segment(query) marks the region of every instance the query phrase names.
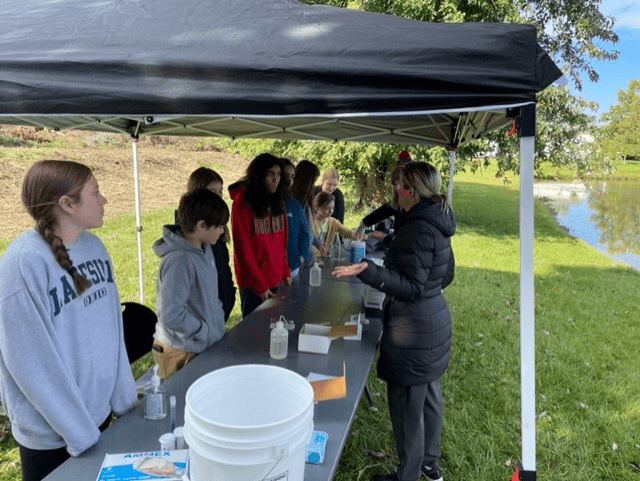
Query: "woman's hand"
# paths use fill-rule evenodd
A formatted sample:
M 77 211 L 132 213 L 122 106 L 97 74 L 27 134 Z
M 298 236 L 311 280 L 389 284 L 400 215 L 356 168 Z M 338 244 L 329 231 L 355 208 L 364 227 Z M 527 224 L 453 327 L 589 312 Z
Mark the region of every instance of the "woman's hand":
M 336 266 L 333 270 L 331 274 L 335 277 L 339 278 L 344 277 L 357 275 L 363 272 L 367 268 L 368 264 L 367 262 L 361 262 L 356 264 Z
M 329 250 L 323 245 L 317 248 L 320 254 L 320 256 L 325 257 L 327 257 L 329 254 Z

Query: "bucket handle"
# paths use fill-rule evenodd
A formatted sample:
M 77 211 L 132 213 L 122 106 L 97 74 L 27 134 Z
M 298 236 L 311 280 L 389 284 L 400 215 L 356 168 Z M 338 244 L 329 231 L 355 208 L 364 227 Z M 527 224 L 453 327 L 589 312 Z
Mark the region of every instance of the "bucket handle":
M 286 449 L 282 449 L 280 454 L 278 458 L 273 465 L 265 475 L 262 479 L 261 481 L 265 481 L 270 474 L 275 468 L 283 458 L 285 455 L 287 450 Z

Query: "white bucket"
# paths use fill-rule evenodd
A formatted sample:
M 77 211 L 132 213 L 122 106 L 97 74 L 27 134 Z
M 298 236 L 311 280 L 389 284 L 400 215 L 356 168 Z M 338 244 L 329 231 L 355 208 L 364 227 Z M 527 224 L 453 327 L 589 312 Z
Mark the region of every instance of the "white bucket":
M 295 372 L 277 366 L 248 364 L 219 369 L 201 377 L 192 384 L 186 393 L 184 435 L 190 450 L 190 481 L 230 480 L 237 481 L 303 481 L 306 455 L 306 445 L 313 431 L 313 390 L 307 380 Z

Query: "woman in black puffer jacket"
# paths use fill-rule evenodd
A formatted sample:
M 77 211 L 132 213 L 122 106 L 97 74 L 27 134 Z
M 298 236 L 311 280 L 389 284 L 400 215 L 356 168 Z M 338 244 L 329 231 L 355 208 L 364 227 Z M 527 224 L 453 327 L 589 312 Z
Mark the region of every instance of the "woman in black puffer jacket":
M 371 481 L 416 481 L 422 472 L 431 480 L 442 480 L 441 472 L 437 462 L 440 454 L 440 435 L 442 424 L 442 404 L 439 381 L 448 364 L 451 341 L 451 315 L 441 289 L 451 257 L 450 237 L 455 233 L 455 215 L 446 198 L 441 192 L 441 176 L 432 165 L 418 161 L 404 167 L 400 180 L 394 184 L 394 202 L 405 212 L 395 230 L 395 235 L 389 247 L 384 268 L 366 260 L 358 264 L 336 267 L 332 274 L 338 276 L 357 275 L 365 283 L 387 294 L 378 372 L 379 377 L 387 382 L 390 413 L 399 460 L 398 472 L 387 475 L 375 475 Z

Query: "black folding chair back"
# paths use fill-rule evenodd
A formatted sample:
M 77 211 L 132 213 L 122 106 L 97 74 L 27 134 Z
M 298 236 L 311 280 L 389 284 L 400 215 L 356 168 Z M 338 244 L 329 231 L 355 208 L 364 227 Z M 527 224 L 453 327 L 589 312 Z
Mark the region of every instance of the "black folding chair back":
M 157 320 L 157 316 L 155 312 L 148 307 L 138 303 L 132 302 L 122 302 L 123 310 L 123 329 L 125 345 L 130 363 L 132 363 L 146 354 L 151 351 L 154 339 L 155 327 Z

